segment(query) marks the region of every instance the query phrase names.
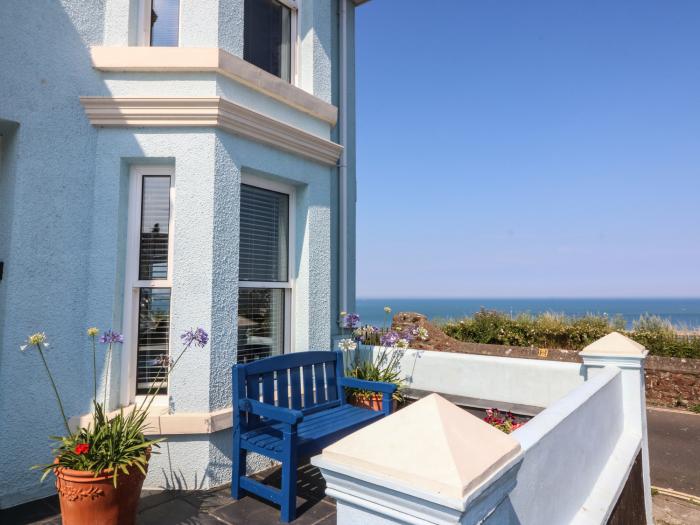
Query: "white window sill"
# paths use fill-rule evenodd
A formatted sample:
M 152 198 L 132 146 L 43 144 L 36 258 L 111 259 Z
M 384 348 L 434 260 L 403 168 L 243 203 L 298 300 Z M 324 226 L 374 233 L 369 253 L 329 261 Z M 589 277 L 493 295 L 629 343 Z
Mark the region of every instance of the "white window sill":
M 238 82 L 296 109 L 334 126 L 338 117 L 338 108 L 276 76 L 269 73 L 246 61 L 219 48 L 149 47 L 91 47 L 92 66 L 99 71 L 177 72 L 214 72 Z
M 149 410 L 149 415 L 146 420 L 147 430 L 146 435 L 172 435 L 195 434 L 209 434 L 231 428 L 233 411 L 230 407 L 211 412 L 193 413 L 182 413 L 170 414 L 167 406 L 152 406 Z M 92 423 L 92 414 L 70 417 L 69 424 L 72 431 Z M 122 409 L 127 413 L 135 409 L 137 405 L 130 405 Z M 119 414 L 119 409 L 109 413 L 107 417 L 113 417 Z

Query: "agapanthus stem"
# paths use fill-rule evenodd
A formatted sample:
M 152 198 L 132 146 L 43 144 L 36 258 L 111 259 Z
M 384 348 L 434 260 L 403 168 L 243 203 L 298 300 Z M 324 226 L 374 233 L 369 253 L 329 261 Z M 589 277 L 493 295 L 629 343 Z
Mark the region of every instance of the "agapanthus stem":
M 109 385 L 110 375 L 111 360 L 112 347 L 113 343 L 109 342 L 108 349 L 106 355 L 106 367 L 104 389 L 104 400 L 103 407 L 106 412 L 108 411 L 107 404 L 107 393 Z
M 46 370 L 56 397 L 59 407 L 64 423 L 68 435 L 72 435 L 69 427 L 68 422 L 58 390 L 51 373 L 41 347 L 41 343 L 36 345 Z
M 183 349 L 176 359 L 172 364 L 168 366 L 168 369 L 164 377 L 160 381 L 156 390 L 151 393 L 154 385 L 157 381 L 154 381 L 149 388 L 149 390 L 141 404 L 138 410 L 140 411 L 150 396 L 151 398 L 146 406 L 144 410 L 148 410 L 153 402 L 157 393 L 163 386 L 168 378 L 170 374 L 186 351 L 190 346 L 188 343 Z
M 95 336 L 92 336 L 93 363 L 93 374 L 94 392 L 93 403 L 96 404 L 97 388 L 97 383 L 96 360 L 96 343 Z

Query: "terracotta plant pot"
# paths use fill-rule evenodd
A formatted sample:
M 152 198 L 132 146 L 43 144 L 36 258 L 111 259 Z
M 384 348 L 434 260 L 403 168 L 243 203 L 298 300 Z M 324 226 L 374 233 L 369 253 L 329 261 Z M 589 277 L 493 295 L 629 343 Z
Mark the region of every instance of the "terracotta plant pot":
M 58 467 L 53 470 L 56 476 L 56 486 L 59 497 L 62 521 L 63 525 L 90 525 L 94 524 L 109 525 L 135 525 L 136 517 L 141 490 L 145 477 L 137 467 L 130 467 L 128 475 L 119 473 L 117 486 L 115 489 L 110 472 L 104 471 L 96 477 L 92 472 L 71 470 L 66 468 Z
M 358 407 L 365 408 L 375 411 L 382 411 L 382 406 L 383 394 L 373 394 L 368 397 L 366 396 L 359 396 L 354 394 L 349 396 L 348 402 L 353 405 Z M 396 411 L 397 407 L 397 403 L 396 400 L 392 400 L 392 413 Z

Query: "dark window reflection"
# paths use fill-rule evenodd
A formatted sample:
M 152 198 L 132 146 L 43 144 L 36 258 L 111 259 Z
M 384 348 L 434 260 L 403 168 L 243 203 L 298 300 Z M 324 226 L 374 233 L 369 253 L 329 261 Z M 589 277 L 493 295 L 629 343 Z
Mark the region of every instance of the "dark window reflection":
M 291 78 L 291 10 L 287 7 L 274 0 L 245 0 L 244 7 L 244 59 L 249 62 L 289 82 Z

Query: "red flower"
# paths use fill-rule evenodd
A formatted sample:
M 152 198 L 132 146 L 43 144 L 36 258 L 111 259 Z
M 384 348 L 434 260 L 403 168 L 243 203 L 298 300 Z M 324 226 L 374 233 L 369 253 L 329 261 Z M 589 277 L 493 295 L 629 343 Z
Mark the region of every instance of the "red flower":
M 78 455 L 87 454 L 89 450 L 89 445 L 85 443 L 80 443 L 82 444 L 77 444 L 74 450 L 74 453 Z

